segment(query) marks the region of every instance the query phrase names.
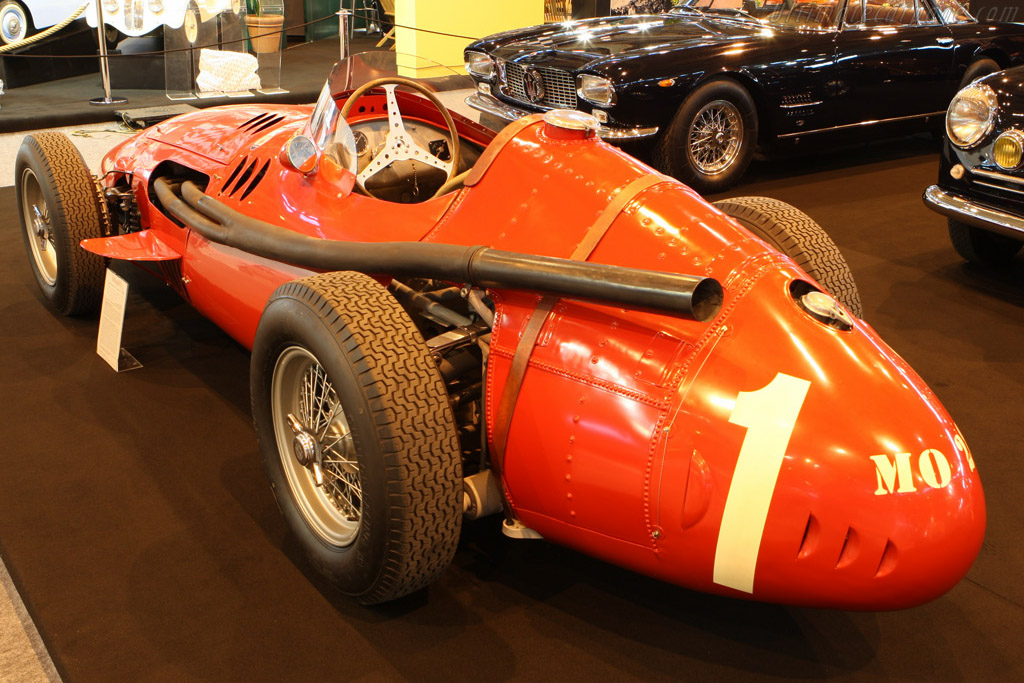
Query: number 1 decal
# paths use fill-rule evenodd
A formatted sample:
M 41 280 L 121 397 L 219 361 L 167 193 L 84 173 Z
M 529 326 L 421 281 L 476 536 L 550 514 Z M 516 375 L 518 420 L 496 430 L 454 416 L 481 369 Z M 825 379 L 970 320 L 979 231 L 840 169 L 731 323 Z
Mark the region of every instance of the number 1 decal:
M 713 578 L 714 583 L 752 594 L 757 558 L 769 507 L 788 444 L 810 385 L 809 381 L 779 373 L 768 385 L 756 391 L 739 393 L 729 421 L 747 428 L 727 496 L 716 548 Z

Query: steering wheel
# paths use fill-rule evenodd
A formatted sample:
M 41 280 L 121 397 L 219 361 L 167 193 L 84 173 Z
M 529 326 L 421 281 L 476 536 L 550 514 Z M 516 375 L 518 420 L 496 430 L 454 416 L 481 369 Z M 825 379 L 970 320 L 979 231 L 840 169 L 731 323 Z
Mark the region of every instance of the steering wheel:
M 375 196 L 365 188 L 365 182 L 394 162 L 407 160 L 420 161 L 443 171 L 447 174 L 446 181 L 431 198 L 438 196 L 457 173 L 461 153 L 460 140 L 454 120 L 448 110 L 432 92 L 423 85 L 414 80 L 401 77 L 386 77 L 371 81 L 361 86 L 351 94 L 340 112 L 341 119 L 347 119 L 355 104 L 366 92 L 376 87 L 383 87 L 386 91 L 388 130 L 383 148 L 356 177 L 355 185 L 360 192 L 369 196 Z M 395 89 L 400 85 L 413 89 L 431 101 L 443 116 L 451 138 L 450 161 L 444 161 L 419 145 L 407 131 L 398 105 Z

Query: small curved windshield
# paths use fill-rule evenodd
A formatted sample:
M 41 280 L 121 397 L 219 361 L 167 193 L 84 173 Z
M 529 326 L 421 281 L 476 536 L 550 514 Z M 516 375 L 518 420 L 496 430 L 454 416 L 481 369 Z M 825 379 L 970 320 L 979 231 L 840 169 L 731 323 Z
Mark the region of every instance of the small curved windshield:
M 331 161 L 341 168 L 347 169 L 354 174 L 356 170 L 355 138 L 352 130 L 346 121 L 341 118 L 339 109 L 331 93 L 330 83 L 326 83 L 321 91 L 309 123 L 309 136 L 321 153 L 321 158 Z
M 772 27 L 781 27 L 815 29 L 832 29 L 838 26 L 842 5 L 842 0 L 820 2 L 810 1 L 778 0 L 685 0 L 674 7 L 671 12 L 683 14 L 689 13 L 704 14 L 718 18 L 732 18 L 737 20 L 755 22 Z

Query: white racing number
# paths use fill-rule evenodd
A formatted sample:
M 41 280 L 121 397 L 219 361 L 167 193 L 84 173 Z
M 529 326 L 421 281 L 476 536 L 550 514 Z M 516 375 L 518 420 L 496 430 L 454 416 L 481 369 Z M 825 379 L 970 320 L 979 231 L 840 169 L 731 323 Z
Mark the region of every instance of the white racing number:
M 729 422 L 748 428 L 736 464 L 726 500 L 716 548 L 713 576 L 714 583 L 752 594 L 757 558 L 769 507 L 792 432 L 810 385 L 809 381 L 779 373 L 768 385 L 756 391 L 739 393 Z

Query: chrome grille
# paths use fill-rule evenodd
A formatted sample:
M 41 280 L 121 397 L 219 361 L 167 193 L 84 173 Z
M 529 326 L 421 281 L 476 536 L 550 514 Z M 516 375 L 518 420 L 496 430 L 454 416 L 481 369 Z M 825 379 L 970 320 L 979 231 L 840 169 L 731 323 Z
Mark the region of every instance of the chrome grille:
M 577 109 L 577 99 L 574 75 L 562 70 L 548 67 L 531 67 L 539 72 L 543 80 L 545 93 L 541 101 L 536 103 L 531 101 L 525 91 L 524 78 L 526 69 L 522 65 L 511 62 L 505 62 L 506 95 L 525 103 L 538 105 L 553 108 L 560 108 Z

